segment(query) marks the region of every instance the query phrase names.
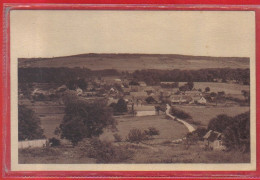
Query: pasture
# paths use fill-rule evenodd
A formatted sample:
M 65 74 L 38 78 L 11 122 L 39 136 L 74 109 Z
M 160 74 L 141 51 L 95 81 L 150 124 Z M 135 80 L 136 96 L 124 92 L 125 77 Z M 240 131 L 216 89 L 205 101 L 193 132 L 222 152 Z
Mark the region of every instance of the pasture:
M 99 138 L 103 140 L 114 141 L 113 133 L 117 133 L 118 134 L 125 140 L 130 130 L 136 128 L 141 130 L 145 130 L 149 128 L 150 127 L 154 127 L 159 130 L 160 134 L 160 135 L 155 136 L 153 142 L 151 143 L 155 143 L 183 138 L 188 132 L 187 128 L 182 124 L 175 121 L 171 119 L 166 119 L 165 115 L 157 115 L 153 116 L 144 116 L 140 117 L 132 116 L 128 116 L 116 117 L 116 119 L 118 123 L 117 127 L 118 131 L 117 132 L 113 132 L 109 130 L 104 131 L 104 133 Z
M 194 121 L 200 121 L 202 126 L 207 127 L 208 124 L 211 119 L 216 117 L 216 116 L 221 114 L 225 114 L 229 116 L 234 116 L 245 112 L 250 110 L 250 108 L 246 106 L 232 106 L 228 107 L 222 106 L 189 106 L 181 105 L 177 105 L 173 107 L 175 107 L 182 110 L 187 113 L 189 113 L 192 117 Z

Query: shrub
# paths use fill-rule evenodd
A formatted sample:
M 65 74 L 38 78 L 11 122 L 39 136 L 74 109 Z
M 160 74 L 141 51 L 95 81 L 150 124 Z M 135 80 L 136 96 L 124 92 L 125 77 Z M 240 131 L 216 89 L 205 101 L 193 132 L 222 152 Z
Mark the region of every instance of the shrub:
M 122 137 L 118 134 L 114 134 L 113 137 L 114 135 L 115 142 L 121 142 L 122 141 Z
M 144 140 L 147 140 L 148 138 L 146 134 L 139 129 L 134 129 L 130 130 L 128 135 L 126 139 L 126 141 L 131 142 L 138 143 Z
M 102 141 L 98 139 L 94 138 L 96 139 L 92 139 L 90 143 L 92 147 L 88 148 L 88 152 L 87 152 L 89 157 L 97 159 L 97 163 L 112 163 L 123 162 L 133 156 L 133 152 L 129 150 L 124 146 L 116 146 L 114 145 L 110 142 L 106 141 Z
M 154 127 L 149 127 L 148 130 L 145 130 L 144 133 L 149 136 L 159 135 L 160 134 L 158 129 L 157 129 Z
M 60 146 L 61 143 L 60 140 L 53 137 L 54 138 L 50 138 L 49 141 L 49 143 L 51 147 Z

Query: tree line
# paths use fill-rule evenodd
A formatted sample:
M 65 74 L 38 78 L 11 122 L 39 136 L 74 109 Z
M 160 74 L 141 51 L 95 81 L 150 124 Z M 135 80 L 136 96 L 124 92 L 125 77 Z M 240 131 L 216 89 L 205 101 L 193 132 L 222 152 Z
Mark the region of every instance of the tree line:
M 18 68 L 18 78 L 19 82 L 23 82 L 52 83 L 65 83 L 71 80 L 82 78 L 86 78 L 106 76 L 119 76 L 123 78 L 132 78 L 134 82 L 143 81 L 150 85 L 158 85 L 162 82 L 213 82 L 217 79 L 221 79 L 223 83 L 229 80 L 234 80 L 241 83 L 249 85 L 250 81 L 250 70 L 237 68 L 238 69 L 224 68 L 214 68 L 195 70 L 182 70 L 178 69 L 168 70 L 158 70 L 154 69 L 142 70 L 137 70 L 132 73 L 126 71 L 120 72 L 114 69 L 96 70 L 91 70 L 87 68 L 66 68 L 62 67 L 58 68 L 46 68 L 48 67 L 40 68 L 31 67 L 29 68 Z

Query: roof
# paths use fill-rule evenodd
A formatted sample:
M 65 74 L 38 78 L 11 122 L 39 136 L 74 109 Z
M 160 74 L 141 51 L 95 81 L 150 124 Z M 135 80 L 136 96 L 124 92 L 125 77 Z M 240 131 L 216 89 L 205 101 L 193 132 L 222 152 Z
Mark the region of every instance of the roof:
M 134 108 L 136 111 L 155 111 L 155 106 L 143 105 L 138 105 L 140 106 L 135 105 Z
M 147 96 L 147 93 L 145 92 L 130 92 L 131 97 L 132 96 L 139 97 L 143 96 Z
M 144 91 L 154 91 L 154 88 L 150 86 L 148 86 L 144 88 Z
M 210 130 L 210 132 L 209 130 L 203 138 L 208 140 L 209 141 L 213 142 L 214 141 L 218 139 L 222 136 L 222 133 L 220 133 L 216 131 Z

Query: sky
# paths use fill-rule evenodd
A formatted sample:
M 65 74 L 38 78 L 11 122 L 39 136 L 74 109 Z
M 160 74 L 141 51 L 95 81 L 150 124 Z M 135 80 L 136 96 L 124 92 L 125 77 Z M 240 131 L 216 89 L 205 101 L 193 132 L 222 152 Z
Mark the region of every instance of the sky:
M 197 55 L 202 56 L 219 56 L 252 57 L 255 50 L 255 20 L 254 12 L 246 11 L 241 12 L 237 11 L 136 11 L 90 11 L 36 10 L 12 10 L 10 27 L 11 29 L 11 53 L 12 57 L 53 57 L 89 53 L 143 53 Z

